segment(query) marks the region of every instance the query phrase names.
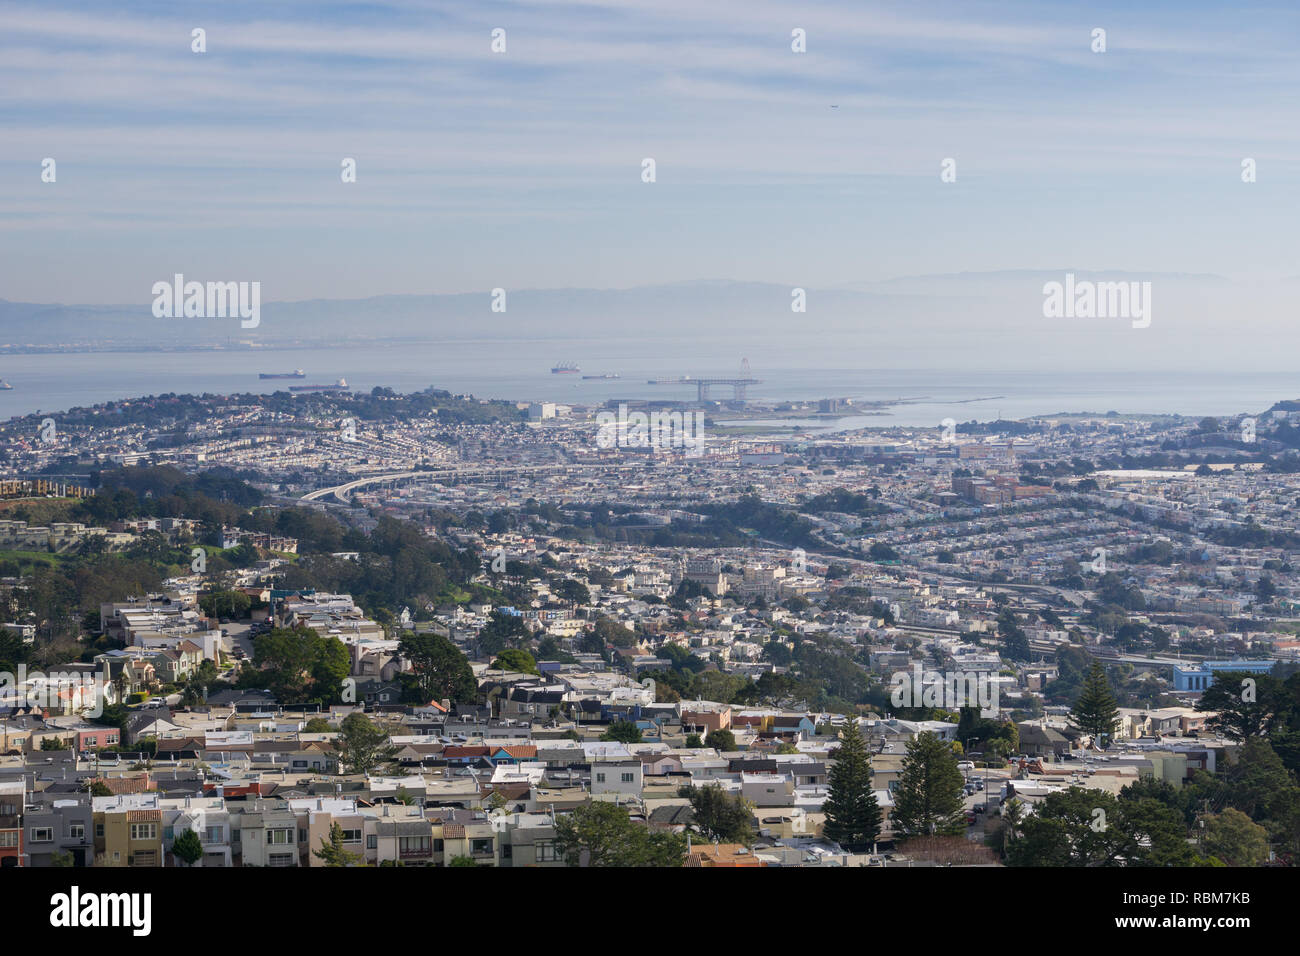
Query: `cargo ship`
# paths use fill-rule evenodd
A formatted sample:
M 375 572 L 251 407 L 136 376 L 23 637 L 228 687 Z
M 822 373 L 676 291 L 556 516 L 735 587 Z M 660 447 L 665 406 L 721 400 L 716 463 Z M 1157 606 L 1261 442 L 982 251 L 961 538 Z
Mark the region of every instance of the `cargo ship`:
M 263 380 L 302 379 L 306 377 L 305 372 L 301 369 L 297 369 L 289 373 L 260 373 L 259 378 Z
M 305 385 L 289 386 L 290 392 L 325 392 L 348 391 L 349 389 L 345 379 L 341 378 L 334 384 L 330 385 Z
M 551 370 L 551 374 L 578 374 L 581 370 L 576 364 L 569 362 L 562 362 L 556 364 Z
M 585 375 L 582 376 L 583 380 L 615 380 L 620 378 L 619 374 L 615 373 L 603 373 L 605 374 Z
M 13 390 L 13 386 L 5 380 L 0 380 L 0 390 Z

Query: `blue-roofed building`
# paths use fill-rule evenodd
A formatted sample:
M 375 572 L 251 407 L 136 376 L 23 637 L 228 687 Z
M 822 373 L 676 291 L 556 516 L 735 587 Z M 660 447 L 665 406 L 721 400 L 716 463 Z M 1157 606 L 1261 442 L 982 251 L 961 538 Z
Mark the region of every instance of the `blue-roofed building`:
M 1232 661 L 1206 661 L 1198 665 L 1174 666 L 1173 671 L 1174 691 L 1206 691 L 1214 682 L 1214 676 L 1216 672 L 1261 674 L 1270 672 L 1275 664 L 1272 660 L 1234 660 Z

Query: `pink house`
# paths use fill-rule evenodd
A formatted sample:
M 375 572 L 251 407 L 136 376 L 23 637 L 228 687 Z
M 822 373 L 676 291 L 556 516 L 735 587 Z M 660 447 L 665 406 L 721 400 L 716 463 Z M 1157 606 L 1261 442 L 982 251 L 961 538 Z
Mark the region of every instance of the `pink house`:
M 117 745 L 120 741 L 120 730 L 115 727 L 104 727 L 77 731 L 77 750 L 82 751 Z
M 662 753 L 640 754 L 643 775 L 658 776 L 682 772 L 681 758 L 674 755 Z

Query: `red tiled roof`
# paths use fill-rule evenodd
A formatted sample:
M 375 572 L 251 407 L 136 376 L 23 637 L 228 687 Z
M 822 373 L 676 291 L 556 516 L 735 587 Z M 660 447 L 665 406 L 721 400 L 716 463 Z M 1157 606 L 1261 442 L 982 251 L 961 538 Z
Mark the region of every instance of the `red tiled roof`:
M 97 782 L 105 784 L 113 795 L 138 793 L 150 791 L 155 789 L 147 773 L 138 775 L 106 778 L 97 778 Z
M 534 745 L 515 745 L 508 747 L 498 747 L 498 751 L 503 752 L 510 756 L 518 759 L 527 758 L 535 758 L 537 755 L 537 747 Z

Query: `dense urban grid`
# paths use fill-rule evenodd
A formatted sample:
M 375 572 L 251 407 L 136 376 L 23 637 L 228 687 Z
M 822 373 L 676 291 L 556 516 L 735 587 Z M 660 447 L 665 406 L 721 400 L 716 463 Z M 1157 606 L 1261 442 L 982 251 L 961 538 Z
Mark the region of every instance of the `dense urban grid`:
M 1291 516 L 1300 496 L 1300 402 L 1213 420 L 1080 411 L 1025 420 L 891 427 L 886 414 L 840 430 L 778 424 L 783 416 L 844 421 L 854 403 L 669 402 L 571 406 L 376 389 L 371 394 L 163 395 L 11 420 L 0 431 L 0 865 L 17 867 L 628 866 L 1289 866 L 1300 848 L 1300 539 Z

